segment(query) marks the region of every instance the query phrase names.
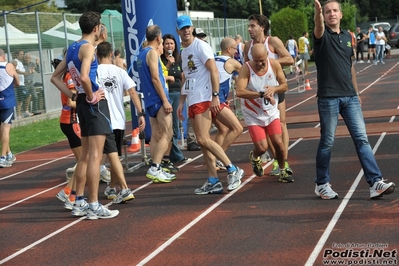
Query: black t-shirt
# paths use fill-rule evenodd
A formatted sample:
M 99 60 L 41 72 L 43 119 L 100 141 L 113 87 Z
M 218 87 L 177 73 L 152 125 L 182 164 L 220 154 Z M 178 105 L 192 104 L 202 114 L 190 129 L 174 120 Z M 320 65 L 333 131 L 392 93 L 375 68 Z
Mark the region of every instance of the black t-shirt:
M 181 64 L 177 63 L 174 63 L 168 70 L 168 76 L 174 76 L 175 80 L 173 83 L 169 82 L 168 83 L 169 92 L 180 92 L 181 90 L 181 77 L 182 71 Z M 164 65 L 166 66 L 168 62 L 168 61 L 165 55 L 163 53 L 161 56 L 161 59 Z
M 357 33 L 356 37 L 358 44 L 363 43 L 364 39 L 363 41 L 364 35 L 362 32 L 358 32 L 360 33 Z
M 340 33 L 333 32 L 329 27 L 325 26 L 325 30 L 323 35 L 320 39 L 316 39 L 313 33 L 314 45 L 314 53 L 317 72 L 318 87 L 317 96 L 320 97 L 344 97 L 355 96 L 356 94 L 352 81 L 352 76 L 351 72 L 352 62 L 351 57 L 353 56 L 352 37 L 348 31 L 340 29 Z

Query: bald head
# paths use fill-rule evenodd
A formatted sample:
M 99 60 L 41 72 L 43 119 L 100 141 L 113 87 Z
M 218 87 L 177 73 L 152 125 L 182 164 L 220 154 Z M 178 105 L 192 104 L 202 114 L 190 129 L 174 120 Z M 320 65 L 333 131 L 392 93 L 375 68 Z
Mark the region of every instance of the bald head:
M 221 51 L 224 52 L 222 51 L 227 51 L 229 47 L 235 47 L 236 45 L 236 41 L 234 39 L 227 37 L 225 38 L 223 38 L 220 44 Z
M 259 43 L 252 46 L 251 51 L 252 57 L 253 57 L 255 61 L 264 58 L 268 57 L 267 56 L 267 51 L 265 45 L 263 43 Z

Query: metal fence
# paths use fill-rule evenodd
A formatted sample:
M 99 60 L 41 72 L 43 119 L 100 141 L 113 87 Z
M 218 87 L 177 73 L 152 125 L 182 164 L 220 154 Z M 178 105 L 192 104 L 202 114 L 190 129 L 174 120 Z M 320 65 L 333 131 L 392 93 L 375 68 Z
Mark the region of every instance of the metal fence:
M 41 113 L 59 111 L 61 107 L 60 92 L 51 84 L 50 80 L 53 69 L 51 61 L 61 55 L 64 48 L 81 37 L 81 33 L 78 22 L 80 14 L 53 13 L 31 12 L 29 13 L 6 13 L 0 14 L 0 48 L 6 52 L 8 61 L 15 59 L 20 51 L 30 55 L 30 59 L 24 58 L 20 60 L 26 64 L 34 64 L 38 63 L 36 70 L 31 75 L 32 84 L 31 93 L 37 96 L 30 99 L 29 110 Z M 193 18 L 194 27 L 201 27 L 208 36 L 208 41 L 215 51 L 219 51 L 219 44 L 222 38 L 226 36 L 233 37 L 238 34 L 242 35 L 244 39 L 249 39 L 247 28 L 248 22 L 244 19 L 224 19 L 214 18 L 210 19 L 198 18 Z M 108 41 L 113 44 L 115 49 L 121 49 L 123 55 L 123 47 L 124 35 L 122 21 L 122 16 L 108 15 L 102 15 L 102 22 L 106 25 L 108 32 Z M 21 93 L 16 93 L 18 103 L 25 105 L 22 98 Z M 23 120 L 23 114 L 18 114 Z

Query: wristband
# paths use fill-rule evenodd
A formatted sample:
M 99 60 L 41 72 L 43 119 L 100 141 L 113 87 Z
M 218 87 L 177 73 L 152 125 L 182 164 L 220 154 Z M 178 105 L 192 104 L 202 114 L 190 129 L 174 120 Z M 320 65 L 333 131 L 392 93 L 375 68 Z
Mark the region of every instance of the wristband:
M 138 117 L 145 117 L 145 112 L 143 111 L 138 113 Z
M 259 98 L 264 98 L 264 92 L 259 92 Z
M 73 93 L 71 97 L 72 102 L 73 101 L 76 101 L 76 95 L 77 97 L 76 93 Z

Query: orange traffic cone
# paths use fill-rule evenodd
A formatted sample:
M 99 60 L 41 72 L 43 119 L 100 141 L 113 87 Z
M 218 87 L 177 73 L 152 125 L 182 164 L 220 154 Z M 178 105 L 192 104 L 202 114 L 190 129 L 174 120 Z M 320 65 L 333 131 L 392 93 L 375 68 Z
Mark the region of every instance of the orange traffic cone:
M 305 88 L 305 90 L 312 90 L 312 88 L 310 86 L 309 79 L 306 79 Z
M 132 131 L 132 136 L 131 145 L 128 149 L 129 152 L 136 152 L 140 150 L 141 148 L 141 146 L 139 138 L 139 129 L 137 128 Z

